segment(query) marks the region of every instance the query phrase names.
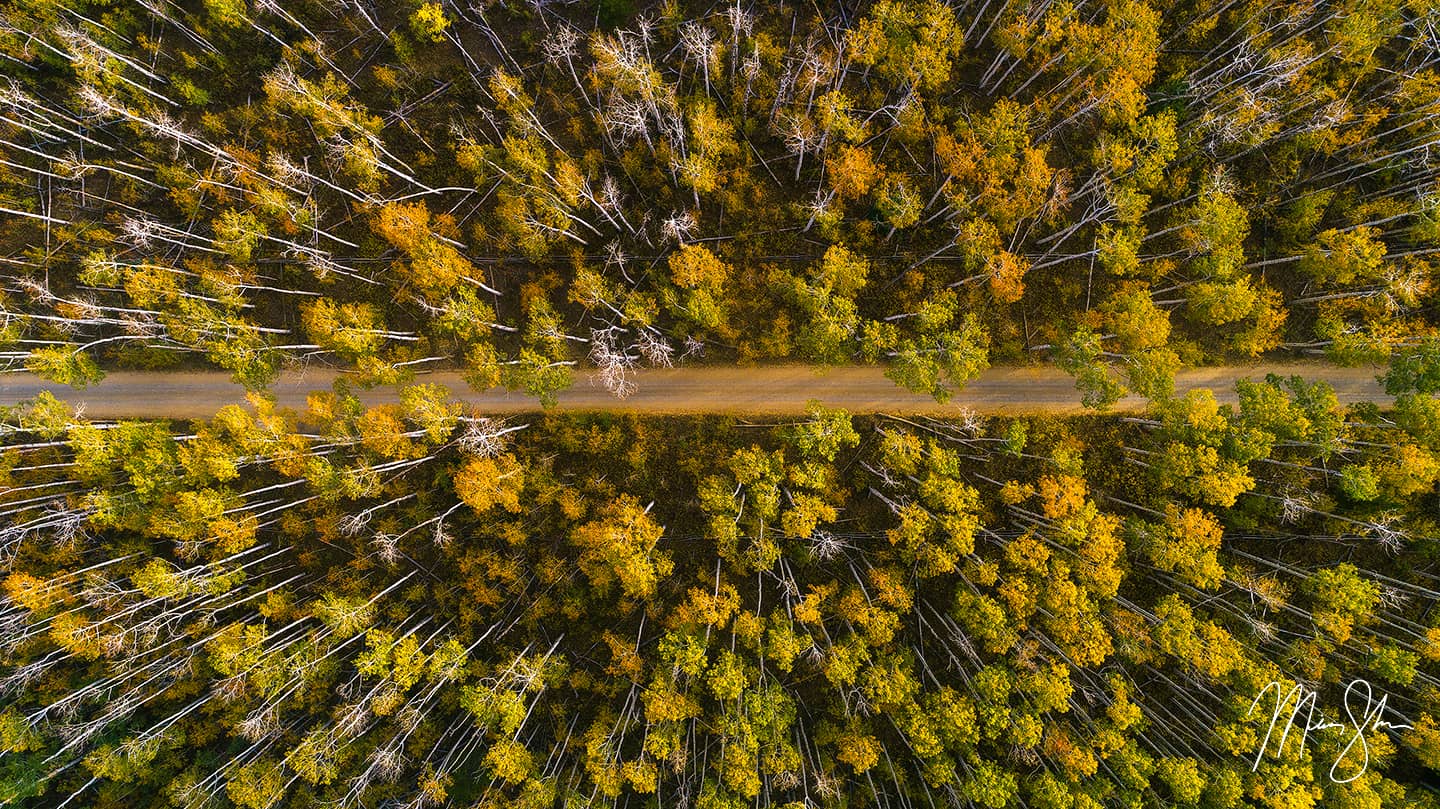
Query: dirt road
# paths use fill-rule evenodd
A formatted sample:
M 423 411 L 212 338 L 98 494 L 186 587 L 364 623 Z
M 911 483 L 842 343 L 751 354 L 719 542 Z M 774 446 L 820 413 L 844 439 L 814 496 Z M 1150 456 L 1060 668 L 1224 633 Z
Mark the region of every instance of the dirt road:
M 617 399 L 583 371 L 573 386 L 559 394 L 559 411 L 603 410 L 652 414 L 700 413 L 775 414 L 803 412 L 811 399 L 857 413 L 880 412 L 942 415 L 968 410 L 983 414 L 1083 413 L 1073 379 L 1055 368 L 991 368 L 944 405 L 896 387 L 878 367 L 815 368 L 808 366 L 769 366 L 756 368 L 700 367 L 639 371 L 634 377 L 639 389 L 626 399 Z M 113 372 L 100 384 L 82 391 L 42 381 L 28 374 L 0 375 L 0 404 L 13 404 L 46 389 L 96 418 L 205 418 L 226 404 L 242 401 L 244 391 L 223 372 Z M 1233 383 L 1242 378 L 1263 378 L 1266 373 L 1297 374 L 1332 384 L 1342 404 L 1363 401 L 1389 402 L 1372 368 L 1342 368 L 1318 362 L 1192 369 L 1178 374 L 1177 389 L 1211 388 L 1222 401 L 1234 401 Z M 540 410 L 537 400 L 524 394 L 495 390 L 479 393 L 469 390 L 455 372 L 438 372 L 419 376 L 417 381 L 438 382 L 483 411 L 501 414 Z M 301 408 L 309 391 L 329 388 L 337 373 L 314 370 L 284 374 L 272 388 L 281 404 Z M 394 387 L 361 392 L 361 399 L 370 404 L 398 401 Z M 1114 410 L 1133 411 L 1144 405 L 1139 398 L 1124 399 Z

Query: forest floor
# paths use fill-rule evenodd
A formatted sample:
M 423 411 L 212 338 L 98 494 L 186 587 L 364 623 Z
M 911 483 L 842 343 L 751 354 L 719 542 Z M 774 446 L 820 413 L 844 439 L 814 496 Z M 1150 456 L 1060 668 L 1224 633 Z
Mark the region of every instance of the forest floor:
M 1073 378 L 1052 367 L 998 367 L 987 370 L 946 403 L 899 388 L 877 366 L 821 367 L 789 365 L 752 367 L 712 366 L 636 370 L 632 377 L 637 390 L 624 399 L 615 398 L 588 370 L 577 373 L 574 385 L 558 394 L 557 410 L 629 412 L 643 414 L 790 414 L 804 412 L 811 401 L 857 413 L 953 415 L 966 411 L 990 415 L 1084 412 Z M 0 374 L 0 405 L 11 405 L 48 390 L 93 418 L 208 418 L 225 405 L 243 401 L 244 390 L 224 372 L 165 372 L 115 371 L 98 385 L 83 390 L 47 382 L 28 374 Z M 1384 405 L 1391 401 L 1377 381 L 1378 369 L 1293 362 L 1289 363 L 1193 368 L 1176 374 L 1176 392 L 1209 387 L 1221 402 L 1235 401 L 1234 383 L 1242 378 L 1262 379 L 1268 372 L 1330 383 L 1342 404 L 1371 401 Z M 415 382 L 443 383 L 457 397 L 484 412 L 502 414 L 540 411 L 535 397 L 499 389 L 478 393 L 468 389 L 458 372 L 440 371 L 417 375 Z M 339 372 L 314 369 L 284 373 L 270 388 L 280 405 L 304 409 L 306 393 L 329 388 Z M 393 386 L 355 392 L 368 405 L 398 402 L 398 391 Z M 1145 400 L 1133 396 L 1121 400 L 1112 410 L 1133 412 L 1144 408 Z

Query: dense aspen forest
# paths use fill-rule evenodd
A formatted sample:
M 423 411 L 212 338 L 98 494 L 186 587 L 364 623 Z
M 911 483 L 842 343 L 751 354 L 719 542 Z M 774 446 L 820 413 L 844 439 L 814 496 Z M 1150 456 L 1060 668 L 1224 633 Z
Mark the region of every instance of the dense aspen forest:
M 406 388 L 403 405 L 366 408 L 345 390 L 314 394 L 305 413 L 278 412 L 258 397 L 180 430 L 159 422 L 88 422 L 48 395 L 10 413 L 5 549 L 0 799 L 35 805 L 529 807 L 631 806 L 1432 807 L 1440 753 L 1440 577 L 1436 576 L 1434 489 L 1440 474 L 1440 401 L 1410 392 L 1389 416 L 1369 407 L 1345 414 L 1322 386 L 1274 378 L 1242 384 L 1240 407 L 1218 406 L 1209 392 L 1167 402 L 1146 418 L 920 420 L 823 410 L 786 422 L 550 415 L 506 422 L 468 413 L 431 385 Z M 1350 678 L 1365 678 L 1377 692 L 1348 702 L 1359 718 L 1376 703 L 1397 732 L 1364 720 L 1363 749 L 1350 725 L 1309 734 L 1257 760 L 1272 709 L 1252 707 L 1268 682 L 1308 682 L 1330 702 Z
M 1159 809 L 1440 809 L 1440 142 L 1440 6 L 1425 0 L 884 0 L 830 3 L 771 0 L 0 0 L 0 806 L 201 809 Z M 878 406 L 852 413 L 815 401 L 803 416 L 694 410 L 684 417 L 555 409 L 566 387 L 591 383 L 623 403 L 652 368 L 874 365 L 901 390 L 946 404 L 943 417 Z M 100 417 L 82 405 L 116 372 L 146 372 L 163 415 L 166 377 L 221 370 L 246 392 L 205 419 Z M 965 405 L 965 386 L 993 366 L 1058 368 L 1088 413 L 983 415 Z M 1298 359 L 1368 370 L 1385 395 L 1344 405 L 1328 383 L 1266 370 Z M 276 382 L 318 368 L 341 376 L 293 408 L 276 399 Z M 1176 389 L 1181 368 L 1251 367 L 1233 389 Z M 501 418 L 466 397 L 502 388 L 534 405 Z M 40 395 L 10 396 L 10 379 L 40 380 Z M 446 389 L 427 374 L 444 370 L 471 390 Z
M 566 3 L 56 2 L 7 2 L 0 27 L 0 192 L 4 363 L 69 384 L 95 383 L 111 368 L 220 367 L 259 390 L 283 367 L 317 363 L 354 368 L 362 383 L 402 382 L 431 366 L 464 367 L 477 389 L 503 385 L 545 398 L 570 383 L 576 366 L 600 367 L 617 395 L 633 389 L 632 368 L 688 362 L 882 362 L 898 384 L 946 397 L 990 363 L 1056 362 L 1075 375 L 1087 401 L 1101 407 L 1128 391 L 1163 396 L 1177 366 L 1279 355 L 1321 355 L 1343 363 L 1376 363 L 1433 332 L 1440 168 L 1440 10 L 1388 0 L 1339 3 L 941 2 L 688 4 Z

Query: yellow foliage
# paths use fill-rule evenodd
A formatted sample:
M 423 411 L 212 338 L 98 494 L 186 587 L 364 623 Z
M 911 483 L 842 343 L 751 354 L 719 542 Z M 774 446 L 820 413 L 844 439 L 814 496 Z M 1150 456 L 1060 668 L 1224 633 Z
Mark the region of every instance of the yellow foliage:
M 883 170 L 883 166 L 878 165 L 867 147 L 848 145 L 841 146 L 826 162 L 826 168 L 830 183 L 839 199 L 843 201 L 857 200 L 867 194 L 878 180 Z
M 517 513 L 521 510 L 520 495 L 524 482 L 524 469 L 512 454 L 507 453 L 495 458 L 469 458 L 454 474 L 455 490 L 460 499 L 478 513 L 485 513 L 498 506 L 509 512 Z
M 6 578 L 3 585 L 6 595 L 18 605 L 33 612 L 42 612 L 59 604 L 67 603 L 71 600 L 69 594 L 62 586 L 45 581 L 28 573 L 13 573 Z

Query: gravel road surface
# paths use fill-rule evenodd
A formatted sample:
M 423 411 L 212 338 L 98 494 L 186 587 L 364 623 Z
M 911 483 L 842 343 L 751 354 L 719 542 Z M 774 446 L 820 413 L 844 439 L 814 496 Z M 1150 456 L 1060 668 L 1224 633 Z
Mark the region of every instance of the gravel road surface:
M 754 414 L 803 412 L 811 400 L 857 413 L 879 412 L 940 415 L 970 411 L 985 414 L 1084 413 L 1073 379 L 1057 369 L 1045 367 L 1001 367 L 989 369 L 945 404 L 898 388 L 875 366 L 823 368 L 799 366 L 711 367 L 641 370 L 633 375 L 638 389 L 625 399 L 616 399 L 587 372 L 578 373 L 574 384 L 559 394 L 558 410 L 631 412 L 646 414 L 712 413 Z M 245 392 L 223 372 L 146 372 L 116 371 L 97 385 L 82 390 L 46 382 L 27 374 L 0 375 L 0 404 L 13 404 L 45 390 L 84 409 L 91 418 L 206 418 L 224 405 L 241 401 Z M 1221 401 L 1234 401 L 1233 382 L 1243 378 L 1262 379 L 1267 373 L 1296 374 L 1333 385 L 1342 404 L 1363 401 L 1389 402 L 1372 368 L 1346 368 L 1320 363 L 1195 368 L 1177 374 L 1177 389 L 1211 388 Z M 479 393 L 469 390 L 458 373 L 442 371 L 417 376 L 417 381 L 444 383 L 453 393 L 483 411 L 499 414 L 538 411 L 538 401 L 522 393 L 495 390 Z M 300 408 L 310 390 L 327 389 L 338 374 L 327 369 L 285 373 L 271 388 L 281 404 Z M 367 405 L 398 401 L 397 389 L 385 387 L 359 392 Z M 1115 411 L 1134 411 L 1143 407 L 1143 400 L 1133 397 L 1120 401 Z

